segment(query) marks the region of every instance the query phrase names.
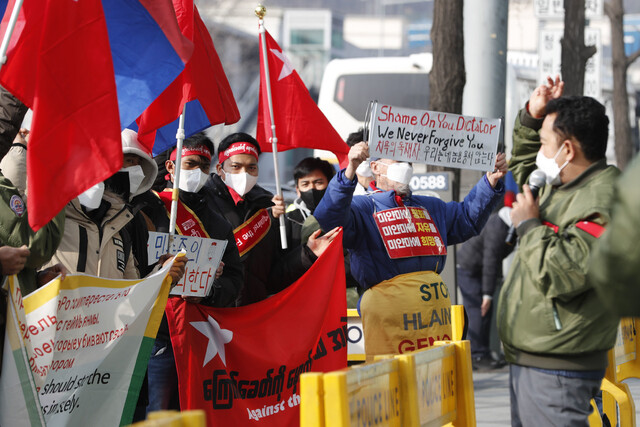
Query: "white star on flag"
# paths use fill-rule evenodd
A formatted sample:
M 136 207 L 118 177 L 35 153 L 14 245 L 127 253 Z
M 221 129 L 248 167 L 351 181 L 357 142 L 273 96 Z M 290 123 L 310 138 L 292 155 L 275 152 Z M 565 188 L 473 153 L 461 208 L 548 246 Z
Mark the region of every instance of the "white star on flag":
M 209 339 L 204 360 L 203 367 L 217 355 L 218 353 L 224 365 L 226 366 L 225 353 L 224 345 L 230 342 L 233 337 L 233 332 L 225 329 L 221 329 L 217 321 L 210 316 L 208 316 L 208 321 L 190 322 L 193 327 Z
M 273 54 L 283 62 L 283 66 L 279 75 L 278 80 L 279 81 L 288 76 L 294 71 L 294 68 L 287 57 L 283 53 L 283 52 L 276 49 L 270 49 Z

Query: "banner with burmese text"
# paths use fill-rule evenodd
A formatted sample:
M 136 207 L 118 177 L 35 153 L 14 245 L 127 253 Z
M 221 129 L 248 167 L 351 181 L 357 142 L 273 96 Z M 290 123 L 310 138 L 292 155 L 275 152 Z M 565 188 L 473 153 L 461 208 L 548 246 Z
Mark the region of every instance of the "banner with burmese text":
M 167 274 L 170 264 L 144 280 L 114 280 L 82 275 L 67 276 L 64 280 L 56 279 L 27 296 L 22 296 L 15 276 L 8 279 L 9 294 L 7 331 L 5 337 L 2 372 L 0 379 L 0 426 L 9 427 L 38 425 L 57 426 L 84 426 L 91 420 L 99 425 L 125 425 L 131 422 L 151 350 L 166 303 L 171 279 Z
M 284 426 L 299 425 L 299 377 L 301 373 L 313 371 L 325 372 L 347 367 L 347 336 L 345 278 L 341 232 L 325 252 L 299 280 L 281 292 L 258 303 L 236 308 L 212 308 L 186 302 L 179 298 L 170 298 L 167 308 L 167 312 L 178 374 L 181 410 L 205 409 L 209 426 L 249 425 L 270 426 Z

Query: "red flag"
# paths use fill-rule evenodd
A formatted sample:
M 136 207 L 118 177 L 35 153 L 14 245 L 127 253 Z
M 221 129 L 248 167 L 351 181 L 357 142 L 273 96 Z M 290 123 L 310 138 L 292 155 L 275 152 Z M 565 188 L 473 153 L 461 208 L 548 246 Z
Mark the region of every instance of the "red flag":
M 232 92 L 210 35 L 197 10 L 192 0 L 173 0 L 182 34 L 194 43 L 194 51 L 184 70 L 148 108 L 138 119 L 139 138 L 151 152 L 155 137 L 154 131 L 172 122 L 181 115 L 184 103 L 196 100 L 204 111 L 208 120 L 207 124 L 203 124 L 198 128 L 206 127 L 220 123 L 231 124 L 236 122 L 241 118 Z M 190 120 L 190 112 L 186 111 L 186 120 Z M 154 152 L 161 151 L 155 148 Z
M 100 0 L 73 1 L 69 0 L 31 0 L 23 3 L 18 30 L 13 36 L 7 63 L 0 72 L 0 82 L 19 99 L 34 110 L 27 158 L 29 222 L 34 230 L 38 229 L 64 208 L 67 202 L 96 183 L 104 180 L 120 169 L 122 162 L 119 115 L 115 82 L 106 23 Z M 7 16 L 12 8 L 12 3 L 7 9 Z
M 346 167 L 349 148 L 316 105 L 298 74 L 273 38 L 265 31 L 269 73 L 278 151 L 284 151 L 295 148 L 308 148 L 328 150 L 334 153 L 338 157 L 341 167 Z M 272 151 L 271 139 L 272 135 L 268 99 L 269 95 L 266 86 L 266 78 L 264 70 L 264 51 L 260 48 L 260 89 L 257 130 L 257 139 L 263 151 L 268 152 Z
M 304 372 L 315 371 L 325 372 L 345 368 L 347 364 L 347 338 L 344 264 L 341 232 L 323 255 L 319 258 L 303 277 L 283 291 L 263 301 L 244 307 L 219 309 L 188 303 L 179 298 L 171 298 L 166 310 L 169 323 L 178 374 L 181 409 L 205 409 L 209 426 L 250 425 L 254 420 L 262 426 L 280 426 L 297 425 L 299 421 L 299 375 Z

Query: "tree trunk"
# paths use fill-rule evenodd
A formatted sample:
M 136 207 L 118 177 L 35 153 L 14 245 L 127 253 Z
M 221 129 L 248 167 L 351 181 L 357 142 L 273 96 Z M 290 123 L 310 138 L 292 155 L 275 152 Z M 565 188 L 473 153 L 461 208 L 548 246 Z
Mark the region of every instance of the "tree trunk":
M 585 0 L 564 0 L 565 17 L 564 20 L 564 33 L 561 43 L 562 48 L 561 59 L 561 70 L 562 78 L 565 84 L 564 89 L 565 95 L 583 95 L 584 91 L 584 77 L 587 60 L 596 52 L 595 46 L 585 46 L 584 39 L 585 15 Z
M 433 52 L 433 65 L 430 74 L 430 110 L 450 113 L 461 114 L 462 110 L 463 91 L 466 80 L 465 73 L 464 52 L 463 19 L 463 0 L 435 0 L 433 10 L 433 23 L 431 33 Z M 460 169 L 447 168 L 434 166 L 428 166 L 429 171 L 449 171 L 454 172 L 453 199 L 457 201 L 459 197 L 460 175 Z
M 627 68 L 630 63 L 627 59 L 624 51 L 623 16 L 624 12 L 623 7 L 622 0 L 611 0 L 605 4 L 605 12 L 609 18 L 611 25 L 611 41 L 612 57 L 613 79 L 613 111 L 616 161 L 619 168 L 624 169 L 630 161 L 633 155 L 631 131 L 629 120 L 629 106 L 627 88 Z

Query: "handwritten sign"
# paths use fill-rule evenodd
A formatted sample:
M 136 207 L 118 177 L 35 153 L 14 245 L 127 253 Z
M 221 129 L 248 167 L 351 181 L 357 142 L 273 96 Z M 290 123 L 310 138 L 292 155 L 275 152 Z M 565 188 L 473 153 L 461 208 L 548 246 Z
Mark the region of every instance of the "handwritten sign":
M 163 254 L 170 253 L 176 253 L 181 250 L 185 251 L 189 260 L 186 266 L 185 273 L 182 279 L 171 291 L 171 295 L 181 295 L 199 297 L 204 297 L 208 295 L 215 278 L 215 272 L 219 265 L 228 241 L 200 237 L 175 235 L 170 249 L 168 250 L 169 233 L 150 232 L 147 246 L 149 263 L 154 265 Z
M 377 157 L 457 168 L 490 171 L 494 169 L 500 131 L 500 120 L 404 108 L 383 104 L 374 103 L 372 107 L 369 134 L 369 148 L 371 157 Z

